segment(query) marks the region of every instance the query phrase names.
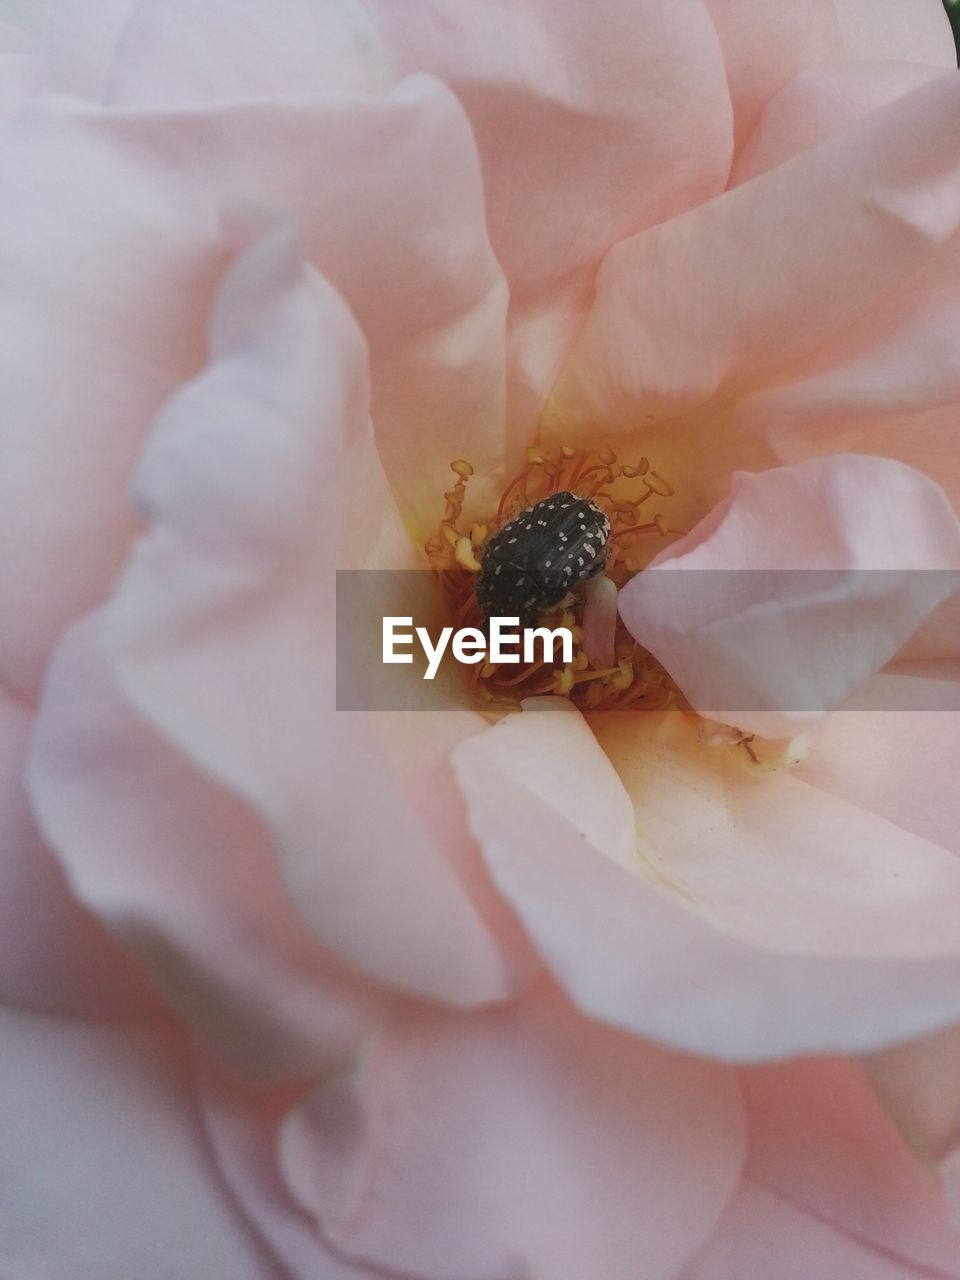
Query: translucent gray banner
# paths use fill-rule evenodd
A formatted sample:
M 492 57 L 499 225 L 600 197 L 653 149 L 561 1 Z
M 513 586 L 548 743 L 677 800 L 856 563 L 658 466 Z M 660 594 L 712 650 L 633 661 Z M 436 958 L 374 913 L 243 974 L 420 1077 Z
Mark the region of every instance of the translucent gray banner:
M 821 713 L 839 708 L 876 711 L 960 710 L 960 570 L 649 570 L 630 581 L 620 599 L 632 632 L 658 660 L 672 654 L 677 668 L 669 673 L 697 708 L 735 718 L 737 712 Z M 338 711 L 471 709 L 477 707 L 477 635 L 466 635 L 455 657 L 456 633 L 462 626 L 483 623 L 469 607 L 460 619 L 451 615 L 450 597 L 469 598 L 469 573 L 442 593 L 433 572 L 372 570 L 337 572 L 336 685 Z M 539 667 L 546 680 L 555 667 L 547 662 Z M 489 627 L 482 625 L 482 641 L 489 643 Z M 574 679 L 590 677 L 581 667 Z M 394 660 L 384 661 L 387 646 Z

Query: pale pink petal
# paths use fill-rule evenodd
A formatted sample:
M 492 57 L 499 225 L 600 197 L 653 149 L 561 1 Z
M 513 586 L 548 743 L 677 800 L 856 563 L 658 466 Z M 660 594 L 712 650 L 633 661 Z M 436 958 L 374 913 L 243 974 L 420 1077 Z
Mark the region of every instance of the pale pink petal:
M 946 1154 L 949 1160 L 950 1149 L 960 1135 L 960 1027 L 953 1026 L 925 1037 L 872 1054 L 863 1060 L 863 1066 L 880 1099 L 905 1137 L 923 1159 L 929 1161 Z
M 859 807 L 960 857 L 960 794 L 954 783 L 956 762 L 960 757 L 960 713 L 957 709 L 957 683 L 927 677 L 928 692 L 911 684 L 908 694 L 911 701 L 906 707 L 896 705 L 899 689 L 873 686 L 870 707 L 862 711 L 842 710 L 829 717 L 813 752 L 795 769 L 795 776 L 815 787 Z M 926 710 L 919 701 L 924 695 L 930 698 Z
M 960 1233 L 960 1147 L 955 1147 L 947 1153 L 939 1163 L 937 1169 L 950 1214 L 951 1220 L 954 1230 Z
M 750 138 L 764 107 L 796 75 L 844 60 L 906 60 L 944 70 L 956 67 L 956 55 L 949 24 L 940 0 L 921 0 L 906 6 L 896 0 L 810 0 L 801 7 L 788 0 L 771 0 L 759 7 L 748 0 L 706 0 L 723 48 L 734 108 L 738 148 Z
M 714 1236 L 695 1263 L 683 1271 L 677 1280 L 765 1280 L 775 1276 L 777 1280 L 877 1280 L 943 1280 L 942 1276 L 892 1257 L 796 1206 L 750 1180 L 745 1180 Z
M 19 108 L 24 101 L 39 88 L 41 72 L 40 63 L 26 34 L 17 27 L 0 21 L 0 126 Z
M 457 0 L 424 0 L 411 7 L 398 7 L 389 0 L 370 0 L 383 38 L 400 74 L 427 69 L 451 84 L 470 116 L 482 162 L 493 244 L 510 280 L 512 300 L 522 302 L 597 260 L 615 239 L 696 203 L 722 186 L 729 161 L 729 106 L 717 38 L 699 0 L 684 0 L 666 7 L 651 0 L 605 0 L 586 9 L 574 0 L 524 0 L 511 6 L 463 5 Z
M 400 1280 L 397 1270 L 372 1268 L 336 1253 L 319 1231 L 315 1220 L 306 1214 L 291 1196 L 277 1154 L 277 1131 L 292 1106 L 303 1096 L 304 1089 L 253 1090 L 200 1059 L 197 1064 L 198 1099 L 208 1139 L 222 1178 L 247 1219 L 281 1261 L 290 1280 Z
M 907 674 L 914 669 L 935 671 L 934 678 L 942 678 L 954 683 L 960 680 L 960 598 L 954 598 L 945 602 L 924 621 L 898 655 L 897 662 Z
M 510 421 L 514 440 L 526 444 L 537 423 L 544 398 L 588 306 L 595 271 L 602 255 L 619 239 L 696 204 L 724 187 L 731 155 L 730 106 L 717 36 L 700 0 L 602 0 L 585 8 L 578 0 L 520 0 L 509 5 L 464 4 L 457 0 L 425 0 L 401 7 L 389 0 L 370 0 L 383 43 L 398 73 L 430 70 L 453 88 L 468 113 L 480 153 L 492 243 L 511 284 Z
M 268 11 L 250 0 L 237 5 L 220 0 L 140 0 L 117 59 L 114 86 L 116 101 L 157 104 L 232 96 L 326 94 L 341 88 L 376 91 L 409 74 L 429 71 L 451 87 L 467 111 L 480 154 L 491 236 L 511 287 L 511 420 L 514 436 L 524 442 L 536 423 L 542 400 L 586 308 L 592 277 L 601 256 L 615 240 L 691 206 L 722 188 L 729 169 L 731 128 L 723 63 L 712 24 L 699 0 L 683 0 L 666 7 L 653 1 L 604 0 L 588 12 L 571 0 L 523 0 L 508 7 L 428 0 L 402 6 L 377 0 L 362 5 L 336 0 L 317 5 L 296 0 Z M 430 184 L 431 199 L 454 199 L 463 182 L 437 153 Z M 406 220 L 395 208 L 390 231 Z M 451 330 L 447 348 L 466 340 Z M 353 217 L 363 198 L 345 204 Z M 427 407 L 420 418 L 429 423 L 435 415 Z M 464 407 L 474 398 L 465 387 Z
M 50 92 L 74 95 L 95 102 L 103 102 L 110 68 L 124 26 L 134 6 L 135 0 L 37 0 L 32 7 L 31 24 L 38 36 L 44 69 L 44 89 Z
M 848 799 L 802 781 L 802 769 L 773 777 L 749 773 L 749 758 L 742 748 L 700 745 L 690 717 L 647 715 L 597 717 L 594 731 L 632 799 L 638 826 L 638 854 L 664 885 L 732 936 L 763 949 L 825 959 L 858 956 L 877 958 L 960 957 L 955 925 L 960 898 L 960 862 L 954 854 L 955 837 L 947 848 Z M 938 770 L 942 786 L 949 787 L 946 762 Z
M 790 737 L 817 716 L 840 705 L 893 657 L 927 615 L 960 590 L 960 524 L 940 487 L 925 476 L 892 460 L 841 454 L 758 473 L 736 472 L 729 497 L 686 536 L 666 550 L 619 591 L 619 611 L 630 633 L 658 659 L 700 714 L 771 738 Z
M 960 1275 L 960 1237 L 950 1230 L 945 1205 L 934 1172 L 908 1147 L 876 1098 L 859 1066 L 851 1061 L 823 1059 L 745 1069 L 739 1074 L 749 1122 L 750 1144 L 745 1170 L 746 1176 L 801 1209 L 905 1263 L 955 1276 Z
M 451 711 L 413 713 L 388 730 L 377 713 L 335 711 L 335 570 L 348 556 L 360 561 L 390 518 L 390 506 L 369 431 L 366 350 L 355 322 L 338 294 L 299 261 L 291 236 L 282 227 L 265 235 L 229 274 L 217 299 L 211 336 L 212 364 L 167 406 L 155 427 L 138 479 L 138 498 L 150 524 L 107 611 L 105 637 L 119 684 L 140 713 L 200 767 L 253 807 L 269 831 L 289 891 L 320 938 L 342 956 L 389 983 L 462 1003 L 503 997 L 528 970 L 526 958 L 482 911 L 461 868 L 475 859 L 445 762 L 450 742 L 483 727 L 479 716 Z M 393 763 L 401 750 L 417 779 L 414 785 Z M 445 815 L 436 830 L 422 813 Z
M 897 59 L 901 58 L 945 69 L 956 69 L 957 57 L 949 20 L 941 0 L 911 0 L 906 6 L 898 0 L 833 0 L 846 54 L 849 58 Z
M 752 0 L 706 0 L 706 6 L 715 24 L 721 45 L 733 107 L 737 147 L 742 147 L 754 128 L 764 105 L 795 75 L 804 68 L 835 60 L 842 49 L 833 0 L 810 0 L 801 7 L 788 0 L 769 0 L 760 7 Z
M 32 752 L 30 783 L 38 819 L 69 875 L 74 892 L 138 956 L 164 998 L 192 1025 L 200 1039 L 235 1070 L 263 1078 L 330 1069 L 351 1053 L 379 1006 L 379 998 L 326 953 L 286 894 L 275 856 L 258 815 L 200 774 L 126 706 L 104 668 L 97 641 L 99 618 L 75 626 L 60 644 L 47 680 Z
M 596 716 L 597 743 L 574 708 L 557 698 L 460 744 L 453 757 L 471 823 L 495 881 L 516 910 L 548 965 L 576 1003 L 594 1016 L 658 1040 L 715 1056 L 749 1058 L 838 1049 L 864 1050 L 941 1025 L 960 1014 L 960 958 L 955 925 L 960 895 L 960 870 L 952 855 L 841 802 L 828 803 L 811 788 L 791 777 L 753 777 L 728 749 L 700 745 L 688 716 L 642 713 Z M 628 793 L 636 808 L 633 829 L 634 869 L 625 866 L 630 832 L 624 806 Z M 552 777 L 538 764 L 530 786 L 524 778 L 530 763 L 549 753 Z M 590 793 L 590 806 L 570 803 L 571 780 Z
M 290 1193 L 344 1255 L 436 1280 L 510 1279 L 517 1274 L 575 1280 L 588 1276 L 633 1280 L 641 1263 L 645 1280 L 669 1280 L 710 1234 L 740 1173 L 744 1137 L 734 1076 L 717 1065 L 673 1054 L 582 1020 L 550 989 L 507 1011 L 457 1019 L 425 1013 L 388 1026 L 354 1072 L 321 1085 L 287 1115 L 279 1135 L 278 1157 Z
M 841 447 L 899 458 L 937 478 L 960 510 L 960 455 L 955 447 L 956 404 L 960 395 L 960 366 L 951 334 L 960 320 L 960 257 L 953 251 L 938 257 L 904 289 L 893 293 L 875 312 L 778 385 L 748 395 L 732 410 L 731 427 L 745 448 L 759 449 L 762 464 L 791 462 Z
M 272 205 L 291 210 L 303 229 L 307 256 L 329 274 L 359 318 L 374 357 L 373 401 L 383 455 L 406 512 L 426 532 L 439 520 L 451 459 L 467 455 L 485 472 L 502 463 L 505 286 L 485 236 L 481 181 L 467 121 L 449 91 L 423 78 L 379 101 L 350 98 L 286 106 L 240 105 L 210 112 L 105 114 L 58 101 L 27 109 L 6 132 L 0 154 L 0 175 L 6 194 L 0 210 L 0 256 L 5 284 L 0 312 L 0 345 L 6 409 L 0 434 L 0 541 L 18 549 L 3 565 L 2 674 L 17 691 L 34 696 L 51 648 L 63 626 L 102 602 L 138 524 L 127 497 L 130 477 L 152 415 L 174 388 L 203 365 L 208 306 L 219 275 L 248 233 L 237 228 L 236 205 Z M 35 494 L 44 494 L 44 520 L 36 519 Z
M 828 343 L 843 340 L 854 324 L 869 329 L 872 309 L 886 306 L 957 232 L 960 199 L 960 79 L 944 76 L 870 115 L 835 138 L 764 175 L 659 226 L 624 241 L 608 254 L 597 280 L 597 300 L 551 403 L 551 415 L 571 428 L 597 432 L 643 424 L 652 429 L 715 398 L 745 395 L 759 383 L 773 384 L 790 376 Z
M 78 904 L 61 870 L 44 845 L 29 808 L 24 782 L 26 748 L 34 719 L 34 710 L 0 693 L 0 878 L 4 887 L 0 899 L 0 997 L 8 1003 L 44 1012 L 108 1020 L 125 1019 L 149 1020 L 162 1012 L 137 965 L 111 941 L 99 923 Z
M 0 1265 L 5 1275 L 96 1280 L 125 1277 L 161 1277 L 165 1280 L 197 1280 L 201 1276 L 229 1277 L 233 1280 L 280 1280 L 280 1270 L 241 1219 L 220 1182 L 203 1137 L 182 1050 L 170 1036 L 156 1032 L 110 1029 L 5 1011 L 0 1014 L 0 1082 L 4 1119 L 0 1140 L 4 1192 L 0 1200 Z
M 615 665 L 615 635 L 618 612 L 617 607 L 618 592 L 615 583 L 603 574 L 589 581 L 584 593 L 585 600 L 582 621 L 584 651 L 595 667 L 611 667 Z
M 148 418 L 177 382 L 198 367 L 202 353 L 204 308 L 220 258 L 215 211 L 191 181 L 172 183 L 169 158 L 161 162 L 135 126 L 104 123 L 69 106 L 45 104 L 24 111 L 2 137 L 0 161 L 4 198 L 0 205 L 0 256 L 5 284 L 0 305 L 0 343 L 6 408 L 0 428 L 0 541 L 18 550 L 2 562 L 4 605 L 0 627 L 3 678 L 23 695 L 34 696 L 52 645 L 63 625 L 100 599 L 117 570 L 136 525 L 125 491 Z
M 869 113 L 893 102 L 942 73 L 942 67 L 899 61 L 845 62 L 814 66 L 801 72 L 767 103 L 747 142 L 736 157 L 730 185 L 737 185 L 819 144 Z
M 232 99 L 364 92 L 386 87 L 386 73 L 375 27 L 363 4 L 348 0 L 285 0 L 281 6 L 264 5 L 260 0 L 135 0 L 130 18 L 123 31 L 108 80 L 108 101 L 124 106 L 169 107 Z

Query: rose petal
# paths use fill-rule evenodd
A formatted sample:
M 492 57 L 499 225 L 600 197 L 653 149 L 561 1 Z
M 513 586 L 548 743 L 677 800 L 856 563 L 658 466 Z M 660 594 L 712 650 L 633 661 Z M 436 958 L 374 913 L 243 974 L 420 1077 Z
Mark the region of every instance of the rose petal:
M 953 41 L 950 23 L 943 6 L 938 0 L 917 0 L 906 8 L 896 0 L 833 0 L 846 52 L 850 58 L 904 59 L 952 70 L 956 67 L 956 49 Z
M 956 67 L 956 57 L 948 21 L 939 0 L 922 0 L 906 9 L 896 0 L 885 0 L 880 6 L 872 0 L 811 0 L 801 8 L 787 0 L 770 0 L 759 8 L 748 0 L 706 0 L 722 45 L 735 113 L 737 143 L 740 148 L 751 135 L 765 105 L 798 73 L 843 59 L 851 61 L 872 59 L 913 61 L 946 70 Z
M 960 590 L 960 524 L 940 488 L 925 476 L 893 461 L 856 455 L 838 455 L 756 474 L 735 473 L 731 494 L 690 533 L 660 555 L 619 592 L 619 611 L 630 633 L 658 659 L 700 714 L 772 738 L 792 736 L 816 716 L 840 705 L 894 656 L 925 616 Z
M 784 86 L 765 106 L 757 124 L 736 159 L 730 185 L 738 185 L 827 140 L 864 116 L 893 102 L 941 74 L 943 68 L 901 61 L 864 62 L 821 65 L 802 71 Z
M 960 318 L 960 256 L 946 255 L 915 279 L 908 289 L 896 292 L 869 321 L 859 325 L 778 386 L 746 396 L 734 409 L 729 428 L 746 447 L 761 448 L 760 465 L 792 462 L 839 447 L 894 457 L 936 476 L 956 506 L 960 508 L 960 459 L 954 446 L 955 406 L 960 393 L 960 365 L 949 335 Z
M 519 1273 L 573 1280 L 592 1274 L 622 1280 L 635 1276 L 639 1258 L 649 1280 L 672 1277 L 711 1231 L 738 1176 L 743 1151 L 739 1104 L 733 1077 L 718 1066 L 670 1054 L 612 1031 L 591 1027 L 550 994 L 502 1012 L 457 1019 L 428 1014 L 387 1028 L 355 1074 L 321 1086 L 287 1115 L 280 1133 L 279 1156 L 285 1180 L 304 1211 L 317 1218 L 336 1247 L 349 1256 L 443 1280 L 470 1280 L 479 1275 L 505 1280 Z
M 913 1265 L 955 1276 L 960 1275 L 960 1239 L 949 1228 L 945 1204 L 934 1175 L 907 1146 L 879 1104 L 857 1063 L 824 1059 L 741 1070 L 740 1079 L 752 1135 L 744 1174 L 785 1200 L 874 1247 Z
M 953 856 L 850 807 L 828 805 L 791 777 L 756 778 L 696 741 L 696 729 L 677 713 L 597 716 L 595 727 L 629 783 L 641 841 L 632 871 L 625 866 L 624 784 L 574 708 L 558 698 L 462 743 L 453 755 L 470 822 L 497 885 L 513 906 L 553 973 L 578 1005 L 594 1016 L 666 1043 L 724 1058 L 766 1058 L 795 1053 L 873 1048 L 944 1024 L 960 1012 L 955 921 L 960 872 Z M 703 901 L 672 879 L 672 858 L 683 850 L 703 868 Z M 595 813 L 609 813 L 605 846 L 599 821 L 586 828 L 567 794 L 573 779 L 583 780 Z M 525 779 L 528 762 L 551 755 L 553 787 L 539 765 L 533 787 Z M 779 877 L 769 849 L 783 850 L 785 880 Z M 751 885 L 766 858 L 766 880 Z
M 232 1280 L 279 1280 L 278 1269 L 238 1216 L 219 1183 L 200 1129 L 182 1052 L 169 1035 L 149 1031 L 109 1029 L 28 1016 L 8 1010 L 0 1012 L 0 1090 L 5 1118 L 2 1133 L 3 1194 L 0 1198 L 0 1264 L 8 1275 L 70 1276 L 72 1280 L 96 1280 L 124 1276 L 163 1276 L 165 1280 L 195 1280 L 202 1275 L 230 1276 Z
M 863 1066 L 881 1101 L 899 1127 L 905 1138 L 917 1151 L 921 1158 L 929 1162 L 948 1152 L 958 1136 L 958 1118 L 960 1114 L 960 1027 L 950 1027 L 925 1037 L 870 1055 L 863 1060 Z
M 786 0 L 770 0 L 760 9 L 749 0 L 706 0 L 706 6 L 715 24 L 722 49 L 733 108 L 737 148 L 741 147 L 753 130 L 764 105 L 801 69 L 835 59 L 840 51 L 840 42 L 832 0 L 813 0 L 801 9 Z
M 28 8 L 30 24 L 38 37 L 44 73 L 45 91 L 73 95 L 95 102 L 103 101 L 109 71 L 120 36 L 134 6 L 135 0 L 39 0 Z
M 386 87 L 386 71 L 375 28 L 363 5 L 336 0 L 285 0 L 281 7 L 268 7 L 254 0 L 137 0 L 120 40 L 109 78 L 109 101 L 120 106 L 171 107 L 231 99 L 364 92 Z
M 4 1001 L 39 1011 L 106 1020 L 135 1019 L 145 1022 L 160 1015 L 160 1006 L 136 967 L 110 940 L 95 918 L 80 907 L 41 838 L 29 808 L 23 780 L 26 750 L 34 719 L 33 710 L 0 693 L 0 831 L 0 858 L 3 892 L 0 896 L 0 996 Z
M 593 277 L 602 254 L 619 239 L 698 203 L 722 188 L 729 168 L 731 137 L 729 98 L 715 32 L 701 4 L 688 0 L 666 6 L 651 0 L 604 0 L 586 10 L 574 0 L 522 0 L 509 6 L 463 5 L 457 0 L 421 0 L 412 13 L 386 0 L 372 0 L 382 38 L 400 72 L 428 69 L 453 87 L 470 117 L 482 164 L 491 237 L 511 290 L 510 415 L 513 442 L 526 445 L 537 423 L 544 398 L 588 306 Z
M 101 598 L 118 567 L 136 525 L 125 494 L 145 422 L 178 380 L 193 372 L 202 350 L 204 304 L 221 256 L 209 206 L 191 182 L 180 182 L 176 200 L 171 199 L 169 160 L 159 164 L 122 123 L 103 127 L 73 106 L 40 104 L 24 110 L 3 134 L 0 163 L 6 197 L 0 205 L 0 253 L 6 285 L 0 305 L 0 345 L 8 411 L 0 429 L 5 466 L 0 470 L 0 538 L 18 554 L 5 557 L 0 645 L 3 678 L 26 697 L 35 697 L 51 647 L 62 626 Z M 71 173 L 69 200 L 64 198 L 64 173 Z M 38 494 L 43 494 L 44 518 L 37 519 Z
M 359 318 L 373 354 L 374 410 L 391 481 L 402 496 L 404 511 L 424 532 L 436 527 L 452 458 L 467 456 L 491 474 L 503 460 L 505 286 L 486 238 L 479 171 L 467 121 L 449 91 L 423 77 L 379 101 L 350 97 L 283 107 L 246 104 L 204 112 L 102 113 L 60 101 L 27 108 L 5 132 L 0 164 L 8 195 L 0 208 L 0 251 L 5 283 L 0 319 L 5 394 L 0 477 L 0 540 L 19 549 L 4 561 L 3 676 L 23 695 L 35 697 L 47 657 L 62 628 L 103 601 L 137 525 L 127 498 L 130 477 L 152 415 L 175 387 L 201 367 L 211 293 L 228 260 L 249 238 L 249 219 L 236 216 L 237 204 L 290 208 L 304 229 L 306 255 L 328 273 Z M 46 516 L 39 522 L 31 495 L 44 494 Z M 70 200 L 64 198 L 64 174 L 70 174 Z
M 414 755 L 427 807 L 450 818 L 436 834 L 418 811 L 418 790 L 394 768 L 391 745 L 375 712 L 336 713 L 334 695 L 335 573 L 346 547 L 361 562 L 391 512 L 369 433 L 365 347 L 354 320 L 333 290 L 299 262 L 290 234 L 281 228 L 266 235 L 227 277 L 214 314 L 211 366 L 168 405 L 155 428 L 138 480 L 138 495 L 152 530 L 139 546 L 106 616 L 106 644 L 122 690 L 141 714 L 201 768 L 252 806 L 267 826 L 290 891 L 313 930 L 339 954 L 388 983 L 458 1002 L 496 999 L 510 992 L 529 968 L 471 895 L 460 867 L 474 856 L 432 739 L 475 732 L 483 721 L 454 711 L 413 713 L 400 731 L 407 756 Z
M 29 782 L 39 820 L 69 874 L 74 892 L 142 961 L 162 994 L 232 1069 L 265 1078 L 330 1069 L 351 1053 L 379 1005 L 379 998 L 331 958 L 305 926 L 277 876 L 276 859 L 258 818 L 235 798 L 198 773 L 125 705 L 104 667 L 97 640 L 99 618 L 74 626 L 59 646 L 47 681 L 33 748 Z
M 960 207 L 960 166 L 957 161 L 960 123 L 960 81 L 954 75 L 942 77 L 870 115 L 829 142 L 691 211 L 620 243 L 607 257 L 597 279 L 597 300 L 551 403 L 551 415 L 570 427 L 597 432 L 671 420 L 719 395 L 734 396 L 783 380 L 829 343 L 843 340 L 853 324 L 870 325 L 870 310 L 884 304 L 954 236 Z
M 401 72 L 431 70 L 454 88 L 470 115 L 482 160 L 494 248 L 509 277 L 514 302 L 542 292 L 591 262 L 629 230 L 656 222 L 721 188 L 729 158 L 728 100 L 715 33 L 701 5 L 687 0 L 667 7 L 647 0 L 604 0 L 587 12 L 573 0 L 524 0 L 508 9 L 460 5 L 457 0 L 422 0 L 412 21 L 409 11 L 375 0 L 371 6 Z
M 739 1280 L 744 1276 L 776 1275 L 803 1280 L 814 1274 L 899 1279 L 960 1274 L 960 1240 L 948 1230 L 944 1200 L 931 1173 L 900 1139 L 870 1091 L 862 1073 L 852 1061 L 821 1059 L 741 1070 L 740 1078 L 749 1120 L 751 1139 L 743 1185 L 698 1263 L 683 1273 L 683 1280 Z
M 960 899 L 960 862 L 945 849 L 827 791 L 815 789 L 793 775 L 757 778 L 739 764 L 736 747 L 721 749 L 697 746 L 694 727 L 684 717 L 644 715 L 599 718 L 594 731 L 634 802 L 641 854 L 680 898 L 693 904 L 728 933 L 759 947 L 814 956 L 871 956 L 877 958 L 951 955 L 958 949 L 952 924 Z
M 30 41 L 19 28 L 0 21 L 0 127 L 12 115 L 29 96 L 38 90 L 40 82 L 40 63 L 34 52 Z
M 683 1271 L 678 1280 L 742 1280 L 746 1277 L 776 1276 L 778 1280 L 811 1280 L 811 1275 L 841 1277 L 845 1280 L 934 1280 L 929 1271 L 920 1273 L 914 1265 L 895 1259 L 793 1205 L 749 1180 L 745 1180 L 709 1245 L 693 1265 Z
M 615 583 L 604 575 L 599 575 L 588 583 L 584 593 L 585 601 L 582 620 L 583 638 L 583 650 L 595 667 L 612 667 L 616 662 L 614 641 L 618 614 L 617 605 L 618 593 Z
M 960 856 L 960 797 L 952 782 L 956 760 L 960 758 L 960 714 L 957 709 L 957 684 L 930 678 L 923 682 L 929 686 L 927 710 L 919 706 L 920 694 L 911 687 L 912 707 L 886 709 L 881 697 L 893 702 L 894 690 L 877 690 L 872 707 L 863 711 L 842 710 L 828 718 L 814 750 L 795 770 L 795 777 Z
M 293 1280 L 397 1280 L 397 1271 L 371 1268 L 337 1254 L 321 1235 L 314 1220 L 302 1211 L 289 1194 L 277 1156 L 276 1130 L 303 1090 L 282 1089 L 275 1091 L 254 1090 L 212 1068 L 208 1060 L 197 1061 L 197 1090 L 204 1126 L 222 1178 L 247 1219 L 280 1260 Z

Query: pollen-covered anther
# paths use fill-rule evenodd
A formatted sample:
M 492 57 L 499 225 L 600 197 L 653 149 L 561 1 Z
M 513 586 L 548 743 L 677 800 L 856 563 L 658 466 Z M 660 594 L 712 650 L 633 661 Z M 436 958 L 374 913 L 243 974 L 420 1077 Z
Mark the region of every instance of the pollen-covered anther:
M 473 544 L 470 537 L 463 536 L 458 539 L 455 548 L 455 559 L 460 566 L 472 573 L 480 572 L 481 566 L 474 554 Z
M 538 640 L 535 660 L 516 663 L 482 662 L 464 670 L 478 697 L 491 706 L 514 704 L 526 697 L 547 694 L 563 695 L 586 710 L 683 705 L 682 695 L 656 660 L 634 640 L 617 618 L 613 665 L 594 664 L 584 649 L 585 583 L 603 573 L 619 587 L 640 569 L 656 548 L 643 555 L 643 534 L 658 539 L 679 533 L 661 512 L 640 515 L 638 509 L 655 497 L 670 498 L 674 487 L 642 457 L 621 461 L 615 448 L 593 450 L 537 444 L 525 450 L 522 469 L 505 485 L 495 512 L 466 526 L 462 521 L 467 484 L 475 469 L 463 458 L 450 463 L 456 479 L 453 488 L 444 494 L 444 516 L 424 549 L 454 625 L 486 628 L 487 618 L 477 599 L 478 584 L 486 590 L 499 589 L 504 579 L 490 572 L 483 582 L 484 557 L 489 553 L 509 561 L 511 551 L 497 535 L 522 513 L 531 513 L 526 525 L 517 525 L 518 541 L 535 535 L 543 544 L 542 564 L 531 566 L 526 558 L 514 575 L 524 594 L 521 603 L 540 628 L 569 631 L 573 654 L 562 655 L 558 641 L 554 657 Z M 532 591 L 539 572 L 567 574 L 566 597 L 557 605 L 543 605 Z M 567 515 L 581 513 L 571 528 L 559 523 L 555 551 L 546 544 L 560 511 L 544 506 L 537 515 L 531 510 L 555 498 Z
M 569 696 L 573 689 L 575 684 L 575 676 L 572 666 L 568 665 L 555 672 L 553 680 L 553 691 L 561 696 Z

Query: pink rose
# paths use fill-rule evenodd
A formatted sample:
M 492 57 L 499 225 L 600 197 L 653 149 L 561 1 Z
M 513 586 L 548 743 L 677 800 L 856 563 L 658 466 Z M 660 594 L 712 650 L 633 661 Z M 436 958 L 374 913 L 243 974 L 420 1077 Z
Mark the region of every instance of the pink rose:
M 949 28 L 938 0 L 746 4 L 746 0 L 457 3 L 452 0 L 50 0 L 0 37 L 3 436 L 0 542 L 8 550 L 0 630 L 3 809 L 0 1270 L 12 1280 L 390 1280 L 900 1280 L 960 1276 L 960 891 L 957 403 L 960 399 L 960 91 Z M 433 566 L 448 600 L 473 608 L 462 575 L 520 500 L 567 484 L 594 492 L 615 523 L 609 574 L 571 615 L 581 646 L 568 668 L 444 674 L 460 710 L 336 711 L 334 570 Z M 678 592 L 691 570 L 720 588 Z M 799 670 L 803 705 L 783 692 Z

